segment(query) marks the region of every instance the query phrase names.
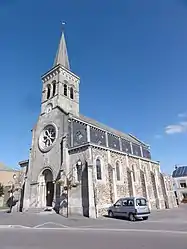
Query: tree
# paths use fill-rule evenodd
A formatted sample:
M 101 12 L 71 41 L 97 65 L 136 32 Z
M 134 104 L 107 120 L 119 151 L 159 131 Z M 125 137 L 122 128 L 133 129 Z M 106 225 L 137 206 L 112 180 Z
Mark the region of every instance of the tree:
M 4 188 L 2 184 L 0 182 L 0 196 L 1 198 L 4 194 Z

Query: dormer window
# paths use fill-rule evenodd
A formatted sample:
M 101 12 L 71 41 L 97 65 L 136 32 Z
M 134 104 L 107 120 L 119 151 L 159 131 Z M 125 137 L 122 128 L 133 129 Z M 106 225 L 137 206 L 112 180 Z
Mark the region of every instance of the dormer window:
M 64 84 L 64 95 L 67 96 L 67 86 L 68 85 Z
M 70 98 L 73 99 L 74 97 L 74 92 L 72 86 L 70 89 Z

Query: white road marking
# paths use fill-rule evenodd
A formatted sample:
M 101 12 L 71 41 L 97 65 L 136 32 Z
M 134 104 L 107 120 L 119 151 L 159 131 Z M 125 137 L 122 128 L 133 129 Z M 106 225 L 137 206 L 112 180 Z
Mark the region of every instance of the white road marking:
M 69 227 L 62 224 L 59 224 L 59 223 L 54 223 L 54 222 L 46 222 L 47 223 L 40 224 L 31 228 L 37 228 L 38 229 L 38 228 L 42 228 L 43 229 L 42 226 L 44 226 L 50 224 L 56 225 L 62 227 L 62 228 L 59 228 L 59 229 L 62 229 L 62 228 L 69 228 Z M 58 228 L 57 229 L 58 229 Z
M 3 228 L 12 228 L 14 226 L 10 225 L 0 225 L 0 229 Z
M 19 225 L 0 225 L 0 229 L 9 228 L 30 228 L 30 227 Z
M 131 232 L 148 233 L 160 233 L 164 234 L 165 233 L 172 234 L 176 234 L 187 235 L 187 231 L 183 231 L 167 230 L 162 230 L 140 229 L 119 229 L 97 228 L 92 228 L 86 227 L 88 228 L 76 227 L 77 228 L 73 227 L 55 228 L 35 228 L 35 227 L 32 229 L 43 230 L 58 230 L 71 231 L 75 231 L 82 232 L 80 231 L 94 232 L 92 231 L 99 232 Z
M 186 224 L 187 222 L 187 221 L 183 220 L 173 220 L 175 219 L 171 220 L 166 220 L 162 219 L 164 220 L 151 220 L 147 222 L 148 221 L 142 221 L 140 222 L 145 224 L 146 223 L 162 223 L 166 224 L 164 223 L 173 224 L 171 223 L 175 224 L 178 223 L 182 224 Z
M 75 231 L 80 232 L 84 231 L 89 232 L 127 232 L 147 233 L 160 233 L 164 235 L 165 234 L 172 234 L 187 235 L 187 231 L 167 230 L 146 229 L 135 229 L 117 228 L 108 228 L 100 227 L 96 228 L 90 227 L 69 227 L 58 223 L 50 222 L 45 222 L 47 223 L 40 224 L 36 226 L 32 227 L 30 227 L 19 225 L 0 225 L 0 230 L 3 229 L 13 229 L 18 228 L 15 230 L 21 229 L 36 230 L 45 230 L 68 231 Z M 51 224 L 59 226 L 60 227 L 54 228 L 56 227 L 41 227 L 47 225 L 48 225 Z

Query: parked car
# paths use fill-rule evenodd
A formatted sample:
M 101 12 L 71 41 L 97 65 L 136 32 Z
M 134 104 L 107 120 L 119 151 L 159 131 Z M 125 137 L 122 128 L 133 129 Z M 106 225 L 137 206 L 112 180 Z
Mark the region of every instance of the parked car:
M 134 221 L 140 219 L 147 220 L 150 214 L 150 210 L 146 199 L 142 197 L 129 197 L 125 198 L 120 198 L 116 203 L 109 207 L 108 212 L 109 217 L 125 217 L 129 219 L 130 221 Z

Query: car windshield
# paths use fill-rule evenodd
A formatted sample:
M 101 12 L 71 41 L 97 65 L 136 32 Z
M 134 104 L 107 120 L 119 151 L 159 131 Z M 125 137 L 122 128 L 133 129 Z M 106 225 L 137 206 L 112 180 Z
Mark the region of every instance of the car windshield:
M 140 198 L 142 199 L 136 199 L 136 205 L 139 206 L 146 206 L 147 204 L 146 199 Z

